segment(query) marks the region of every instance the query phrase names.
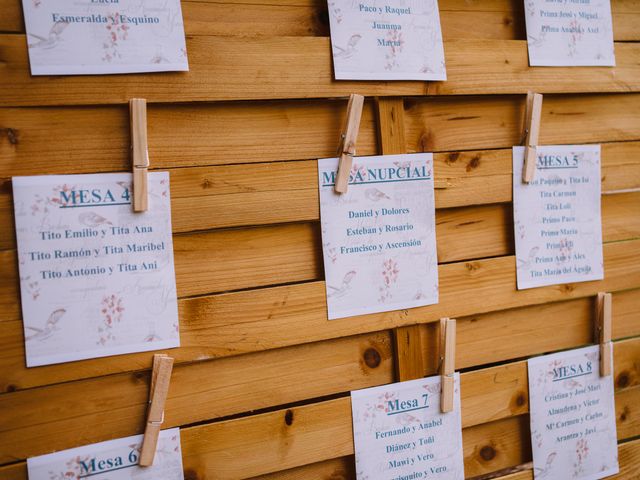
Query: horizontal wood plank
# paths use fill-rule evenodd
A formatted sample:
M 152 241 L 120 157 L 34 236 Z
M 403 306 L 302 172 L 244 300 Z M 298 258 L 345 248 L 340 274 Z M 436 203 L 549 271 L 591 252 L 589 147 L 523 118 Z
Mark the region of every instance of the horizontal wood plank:
M 184 105 L 148 105 L 148 115 L 151 168 L 158 169 L 197 166 L 257 163 L 321 158 L 335 155 L 339 133 L 346 110 L 346 98 L 335 101 L 295 101 Z M 52 108 L 0 108 L 0 180 L 15 175 L 90 173 L 130 170 L 128 108 L 124 105 Z M 493 164 L 499 173 L 509 160 L 505 152 L 494 151 L 521 144 L 524 112 L 524 96 L 484 96 L 480 97 L 414 98 L 405 100 L 406 147 L 409 152 L 447 152 L 448 157 L 440 157 L 440 163 L 473 176 L 493 173 Z M 540 144 L 592 143 L 640 140 L 640 94 L 615 95 L 545 96 L 541 126 Z M 366 101 L 357 145 L 359 156 L 379 153 L 376 143 L 376 124 L 371 103 Z M 215 181 L 209 176 L 198 189 L 213 187 Z M 463 151 L 490 149 L 484 153 Z
M 289 283 L 320 280 L 323 275 L 320 231 L 318 223 L 303 223 L 232 230 L 220 230 L 211 232 L 176 235 L 173 240 L 178 297 L 185 297 Z M 513 253 L 511 206 L 504 204 L 437 211 L 436 220 L 437 249 L 439 263 L 508 255 Z M 640 209 L 640 192 L 608 195 L 603 198 L 603 236 L 605 243 L 640 237 L 640 218 L 631 213 Z M 0 279 L 0 307 L 6 307 L 6 315 L 0 322 L 17 318 L 18 291 L 16 251 L 0 251 L 5 260 L 5 274 Z
M 282 411 L 251 418 L 198 427 L 197 437 L 193 441 L 191 435 L 197 435 L 189 429 L 183 430 L 182 437 L 186 451 L 184 458 L 186 468 L 196 476 L 203 477 L 213 474 L 222 479 L 243 478 L 325 460 L 353 454 L 350 403 L 347 398 L 293 409 L 289 415 L 293 420 L 292 425 L 283 425 L 286 413 Z M 463 434 L 465 476 L 471 477 L 515 466 L 531 460 L 528 421 L 526 414 L 464 429 Z M 229 460 L 240 457 L 247 447 L 256 454 L 241 464 Z M 343 425 L 338 419 L 342 417 Z
M 436 320 L 443 315 L 458 318 L 456 369 L 470 369 L 462 375 L 464 458 L 467 477 L 525 469 L 502 480 L 531 480 L 526 357 L 591 344 L 595 293 L 614 292 L 615 386 L 621 473 L 613 478 L 636 479 L 640 453 L 640 436 L 640 145 L 640 48 L 640 17 L 638 0 L 612 0 L 617 67 L 613 68 L 529 68 L 522 0 L 439 0 L 449 81 L 445 82 L 334 82 L 325 0 L 182 0 L 191 72 L 104 76 L 30 77 L 19 0 L 0 0 L 0 247 L 0 465 L 0 478 L 25 479 L 25 457 L 143 431 L 151 354 L 146 352 L 26 369 L 20 310 L 10 179 L 14 175 L 110 172 L 130 169 L 127 99 L 136 95 L 148 98 L 151 167 L 171 172 L 174 236 L 182 347 L 165 351 L 176 358 L 165 427 L 181 426 L 186 478 L 355 479 L 349 390 L 390 383 L 397 377 L 391 329 L 410 325 L 428 347 L 413 369 L 427 376 L 436 373 Z M 394 96 L 406 131 L 397 151 L 434 152 L 440 304 L 327 322 L 319 228 L 316 158 L 334 155 L 348 94 L 355 92 L 370 96 Z M 524 95 L 529 88 L 545 94 L 540 144 L 602 143 L 603 233 L 605 244 L 605 280 L 516 291 L 511 216 L 511 146 L 521 144 Z M 358 145 L 359 156 L 381 153 L 376 131 L 386 125 L 367 100 Z
M 341 457 L 270 474 L 252 477 L 256 480 L 306 480 L 312 478 L 326 480 L 356 480 L 353 455 Z M 619 444 L 618 450 L 620 473 L 609 478 L 617 480 L 635 480 L 640 466 L 640 440 L 633 440 Z M 26 464 L 22 462 L 0 468 L 0 475 L 7 480 L 27 480 Z M 496 480 L 533 480 L 533 474 L 530 468 L 522 472 L 496 477 Z M 184 472 L 189 475 L 191 471 Z
M 345 97 L 355 92 L 368 96 L 383 95 L 422 95 L 426 93 L 426 83 L 414 81 L 384 82 L 367 82 L 361 81 L 335 82 L 333 78 L 329 39 L 325 37 L 271 37 L 265 38 L 198 36 L 186 38 L 190 71 L 137 74 L 108 75 L 109 87 L 104 89 L 104 76 L 49 76 L 31 77 L 25 39 L 22 34 L 0 35 L 0 62 L 5 73 L 0 79 L 0 106 L 125 104 L 129 98 L 146 98 L 148 102 L 180 102 L 306 98 Z
M 405 100 L 405 126 L 408 152 L 432 152 L 506 148 L 523 144 L 524 97 L 520 96 L 477 96 L 473 97 L 422 98 Z M 631 141 L 640 139 L 640 95 L 634 94 L 619 95 L 566 95 L 562 96 L 550 95 L 544 97 L 542 110 L 539 145 L 559 145 L 601 142 Z
M 275 473 L 252 478 L 255 480 L 305 480 L 310 478 L 326 480 L 355 480 L 354 456 L 346 456 Z M 615 480 L 636 480 L 638 471 L 640 467 L 640 440 L 634 440 L 618 444 L 618 458 L 620 469 L 619 473 L 608 478 Z M 530 462 L 513 468 L 522 470 L 515 473 L 506 474 L 499 476 L 491 476 L 496 480 L 534 480 Z M 26 479 L 26 476 L 19 476 L 10 477 L 10 480 Z M 17 471 L 21 467 L 17 466 L 13 468 Z
M 245 402 L 248 394 L 257 402 L 272 405 L 289 398 L 293 390 L 312 396 L 322 391 L 309 392 L 308 385 L 297 377 L 310 377 L 308 371 L 294 373 L 275 382 L 279 388 L 271 389 L 277 373 L 281 374 L 283 365 L 292 361 L 305 365 L 316 364 L 316 383 L 342 382 L 352 389 L 391 381 L 390 341 L 384 333 L 358 339 L 345 339 L 338 342 L 346 346 L 345 358 L 341 360 L 342 350 L 336 343 L 321 345 L 325 353 L 320 355 L 318 348 L 295 352 L 299 347 L 271 354 L 268 363 L 247 357 L 240 357 L 245 366 L 238 370 L 228 361 L 225 366 L 210 362 L 199 365 L 210 369 L 197 371 L 193 366 L 180 367 L 174 374 L 166 411 L 165 427 L 169 427 L 221 416 L 238 408 L 247 409 L 250 403 L 239 406 L 237 398 Z M 73 446 L 142 432 L 148 380 L 147 375 L 128 378 L 122 376 L 89 380 L 81 384 L 67 384 L 0 396 L 4 412 L 13 412 L 10 416 L 3 416 L 0 425 L 1 461 L 13 460 Z M 224 478 L 235 478 L 269 472 L 276 462 L 277 470 L 352 453 L 349 397 L 292 409 L 288 422 L 282 423 L 283 411 L 222 422 L 183 430 L 183 452 L 186 468 L 201 470 L 203 453 L 207 459 L 204 468 Z M 526 444 L 515 450 L 506 444 L 488 442 L 487 432 L 496 422 L 507 421 L 512 427 L 527 419 L 521 416 L 528 411 L 526 362 L 515 363 L 466 373 L 461 376 L 463 424 L 465 428 L 465 455 L 467 466 L 481 473 L 519 464 L 515 459 L 526 453 Z M 626 387 L 617 393 L 618 426 L 619 439 L 637 435 L 640 427 L 636 405 L 640 399 L 640 386 Z M 246 449 L 252 444 L 247 434 L 256 441 L 266 445 L 261 454 L 247 465 L 238 457 L 238 462 L 213 462 L 212 456 L 237 457 L 232 453 L 243 444 Z M 314 445 L 314 454 L 323 457 L 289 456 L 295 464 L 282 463 L 282 433 L 291 445 Z M 616 343 L 614 350 L 616 361 L 634 361 L 640 349 L 640 338 Z M 362 374 L 363 347 L 376 349 L 384 361 Z M 517 428 L 504 432 L 515 445 L 523 441 Z M 208 385 L 194 379 L 210 378 L 219 385 Z M 262 384 L 271 398 L 265 399 L 257 384 Z M 344 377 L 332 362 L 346 367 Z M 83 390 L 83 395 L 75 398 L 69 392 Z M 490 456 L 486 451 L 487 441 L 494 451 Z M 238 387 L 236 381 L 243 377 L 244 387 Z M 226 467 L 234 470 L 227 477 Z M 304 411 L 314 413 L 305 418 Z M 305 357 L 316 359 L 306 363 Z M 88 432 L 86 424 L 94 425 Z M 256 363 L 265 367 L 255 369 Z
M 226 311 L 191 309 L 189 300 L 181 303 L 181 348 L 166 351 L 180 363 L 184 363 L 328 339 L 403 324 L 401 320 L 382 314 L 372 316 L 369 322 L 334 324 L 321 319 L 321 314 L 313 315 L 300 310 L 299 319 L 304 328 L 288 326 L 288 321 L 295 322 L 298 302 L 296 295 L 286 296 L 286 301 L 292 302 L 290 313 L 280 312 L 260 321 L 254 315 L 237 316 L 243 320 L 233 323 Z M 460 368 L 492 363 L 563 348 L 576 347 L 590 342 L 594 307 L 592 298 L 587 297 L 573 300 L 513 309 L 458 318 L 458 344 L 456 364 Z M 140 353 L 74 362 L 71 370 L 67 364 L 47 366 L 29 369 L 24 366 L 24 346 L 21 320 L 0 323 L 0 391 L 12 391 L 96 376 L 144 369 L 148 368 L 148 353 Z M 640 289 L 614 293 L 615 318 L 613 336 L 619 338 L 640 335 Z M 562 318 L 567 327 L 562 335 L 548 336 L 544 334 L 556 325 L 555 318 Z M 424 364 L 424 375 L 435 373 L 434 363 Z M 408 316 L 408 322 L 418 321 L 413 316 Z M 628 381 L 628 372 L 619 381 Z M 427 324 L 424 329 L 434 329 L 433 324 Z M 268 304 L 260 302 L 264 309 L 270 308 Z M 303 290 L 300 301 L 306 296 Z
M 531 306 L 534 317 L 540 313 L 564 314 L 583 324 L 590 322 L 590 298 L 569 307 L 562 304 L 543 306 L 544 303 L 592 297 L 599 291 L 621 292 L 614 295 L 616 308 L 621 314 L 620 323 L 614 323 L 616 336 L 637 335 L 639 291 L 622 292 L 640 286 L 639 240 L 605 245 L 605 281 L 560 285 L 521 291 L 515 289 L 515 259 L 508 257 L 444 265 L 440 267 L 440 304 L 406 310 L 353 317 L 347 321 L 327 322 L 324 283 L 317 282 L 179 300 L 182 347 L 168 351 L 179 363 L 270 349 L 407 325 L 433 322 L 443 316 L 460 317 L 471 315 L 469 329 L 472 338 L 477 338 L 481 348 L 467 358 L 458 356 L 463 365 L 482 364 L 518 356 L 519 349 L 531 353 L 548 345 L 545 341 L 533 342 L 529 336 L 531 325 L 538 325 L 544 330 L 550 328 L 549 324 L 529 321 L 529 313 L 517 311 L 497 312 L 504 309 Z M 3 288 L 5 317 L 0 319 L 0 339 L 1 391 L 8 391 L 92 376 L 148 368 L 148 354 L 135 354 L 75 362 L 72 372 L 63 364 L 27 370 L 24 366 L 24 348 L 16 292 L 17 282 L 9 280 Z M 492 324 L 509 326 L 508 332 L 518 335 L 518 341 L 512 348 L 497 345 L 485 336 L 478 336 L 473 327 L 477 318 L 491 319 Z M 589 340 L 584 328 L 570 330 L 576 336 L 558 337 L 557 349 L 566 340 L 575 347 Z M 511 318 L 521 319 L 521 323 L 511 323 Z M 482 355 L 482 359 L 474 360 L 474 355 Z M 9 300 L 12 287 L 14 301 Z M 470 347 L 466 345 L 459 355 Z
M 319 0 L 305 0 L 270 2 L 254 1 L 196 1 L 182 0 L 182 9 L 186 35 L 299 36 L 329 36 L 329 26 L 326 2 Z M 460 38 L 477 38 L 526 39 L 525 24 L 522 3 L 516 0 L 478 1 L 440 0 L 439 6 L 443 37 L 447 39 Z M 613 0 L 612 4 L 614 39 L 626 41 L 638 40 L 637 22 L 640 17 L 638 5 L 631 0 Z M 0 32 L 24 32 L 20 0 L 0 0 L 0 11 L 6 12 L 0 19 Z
M 172 220 L 173 232 L 178 233 L 219 228 L 319 220 L 319 206 L 316 162 L 312 161 L 256 163 L 248 169 L 246 165 L 171 169 Z M 434 160 L 436 209 L 473 205 L 511 202 L 512 195 L 511 150 L 490 150 L 455 153 L 435 153 Z M 640 142 L 619 142 L 602 145 L 602 187 L 604 194 L 640 188 Z M 7 181 L 4 188 L 0 187 L 0 250 L 15 248 L 15 239 L 11 188 Z M 605 206 L 611 213 L 614 208 L 618 212 L 625 207 L 614 203 L 629 204 L 634 196 L 624 196 L 604 201 Z M 634 219 L 630 209 L 628 217 Z
M 429 82 L 427 90 L 428 95 L 512 94 L 532 90 L 538 93 L 630 92 L 637 91 L 640 83 L 636 76 L 640 73 L 640 44 L 619 42 L 615 44 L 616 67 L 610 68 L 576 67 L 559 67 L 549 68 L 529 67 L 529 62 L 526 41 L 500 40 L 477 40 L 471 41 L 453 40 L 445 44 L 445 58 L 447 70 L 447 82 Z
M 195 364 L 178 365 L 174 371 L 166 407 L 165 428 L 184 425 L 243 412 L 391 382 L 394 368 L 391 359 L 391 340 L 388 331 L 309 345 Z M 61 384 L 0 395 L 0 451 L 0 464 L 56 450 L 142 432 L 144 423 L 149 373 L 136 372 Z M 463 428 L 523 414 L 528 411 L 528 394 L 526 362 L 521 361 L 462 374 Z M 621 388 L 617 401 L 621 439 L 632 436 L 640 432 L 639 409 L 633 404 L 640 399 L 640 366 L 636 364 L 640 351 L 640 337 L 616 342 L 614 348 L 616 385 Z M 311 386 L 303 379 L 314 378 Z M 78 391 L 84 392 L 79 396 L 73 396 Z
M 563 67 L 550 69 L 529 67 L 526 41 L 462 39 L 445 41 L 445 52 L 448 80 L 444 82 L 397 81 L 393 82 L 334 81 L 329 39 L 325 37 L 269 37 L 265 38 L 198 36 L 187 38 L 190 71 L 146 74 L 109 75 L 109 88 L 104 89 L 102 77 L 90 76 L 66 76 L 34 77 L 30 76 L 25 37 L 20 34 L 0 34 L 0 61 L 6 74 L 0 77 L 0 106 L 71 105 L 117 104 L 126 102 L 129 98 L 142 97 L 151 102 L 182 102 L 306 98 L 343 97 L 355 92 L 367 96 L 506 94 L 523 94 L 532 89 L 540 93 L 631 92 L 640 91 L 640 45 L 633 43 L 616 43 L 616 67 L 608 68 L 579 67 Z

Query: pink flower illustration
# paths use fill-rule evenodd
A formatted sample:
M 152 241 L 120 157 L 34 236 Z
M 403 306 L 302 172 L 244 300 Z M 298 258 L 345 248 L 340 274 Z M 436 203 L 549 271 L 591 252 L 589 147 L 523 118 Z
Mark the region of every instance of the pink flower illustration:
M 99 340 L 96 344 L 100 345 L 104 345 L 109 341 L 115 340 L 112 330 L 115 324 L 120 322 L 122 318 L 122 313 L 125 309 L 121 298 L 118 298 L 115 294 L 104 296 L 101 305 L 101 312 L 103 319 L 103 324 L 98 329 L 100 336 Z
M 397 263 L 394 260 L 390 259 L 383 262 L 384 268 L 382 273 L 386 286 L 396 282 L 398 277 L 399 271 L 397 267 Z
M 568 46 L 569 48 L 569 56 L 573 56 L 577 54 L 577 44 L 582 38 L 582 29 L 580 24 L 576 18 L 570 22 L 569 27 L 572 32 L 570 37 Z
M 59 472 L 49 471 L 49 480 L 74 480 L 80 478 L 81 474 L 87 473 L 82 471 L 81 462 L 89 462 L 91 457 L 87 456 L 83 457 L 78 456 L 71 459 L 65 463 L 65 470 Z
M 398 66 L 397 56 L 401 53 L 403 48 L 404 42 L 401 31 L 393 29 L 387 32 L 386 39 L 389 43 L 390 48 L 390 52 L 385 55 L 387 62 L 385 66 L 385 70 L 391 70 Z
M 388 259 L 383 262 L 383 269 L 381 273 L 382 275 L 383 284 L 379 289 L 380 294 L 379 301 L 383 303 L 392 297 L 391 290 L 392 286 L 397 282 L 398 276 L 400 272 L 397 263 L 392 259 Z
M 119 52 L 119 46 L 121 41 L 125 41 L 128 37 L 129 27 L 121 22 L 121 15 L 117 12 L 107 15 L 106 32 L 106 38 L 103 47 L 104 53 L 102 59 L 105 62 L 109 63 L 113 60 L 122 58 Z
M 71 195 L 62 195 L 68 193 L 75 189 L 75 186 L 70 186 L 66 184 L 54 187 L 50 196 L 43 196 L 36 194 L 30 206 L 31 215 L 37 218 L 39 217 L 41 222 L 41 227 L 43 227 L 46 223 L 52 208 L 58 208 L 66 206 L 69 202 Z
M 329 10 L 330 14 L 334 17 L 337 23 L 339 24 L 343 21 L 343 16 L 342 12 L 340 8 L 336 6 L 336 2 L 330 2 L 329 6 Z
M 38 280 L 31 281 L 31 276 L 29 276 L 21 279 L 26 288 L 27 292 L 32 298 L 33 300 L 37 300 L 40 295 L 40 288 Z
M 573 474 L 574 478 L 579 478 L 583 472 L 584 468 L 583 464 L 588 456 L 590 450 L 586 439 L 580 439 L 576 444 L 576 461 L 573 466 L 574 466 L 574 470 Z
M 560 240 L 559 244 L 560 246 L 560 253 L 559 260 L 555 263 L 559 264 L 570 261 L 573 248 L 573 242 L 566 238 Z

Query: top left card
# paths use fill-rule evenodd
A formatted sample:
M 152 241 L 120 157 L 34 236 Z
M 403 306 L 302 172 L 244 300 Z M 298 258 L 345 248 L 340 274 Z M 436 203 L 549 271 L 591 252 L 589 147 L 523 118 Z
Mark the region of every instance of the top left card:
M 189 71 L 180 0 L 91 0 L 70 2 L 66 0 L 23 0 L 23 6 L 29 55 L 32 75 L 70 75 L 130 73 L 172 71 Z
M 142 213 L 133 213 L 131 205 L 131 173 L 21 177 L 13 177 L 15 217 L 27 367 L 128 353 L 179 347 L 179 333 L 170 208 L 169 177 L 167 172 L 151 172 L 149 176 L 149 210 Z

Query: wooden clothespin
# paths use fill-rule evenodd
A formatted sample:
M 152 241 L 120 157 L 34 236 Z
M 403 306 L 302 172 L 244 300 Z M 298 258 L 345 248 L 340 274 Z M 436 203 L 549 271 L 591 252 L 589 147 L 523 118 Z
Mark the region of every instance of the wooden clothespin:
M 153 360 L 153 368 L 150 387 L 149 403 L 147 415 L 147 419 L 140 457 L 139 466 L 149 466 L 153 464 L 155 454 L 159 435 L 164 418 L 164 408 L 168 392 L 172 369 L 174 359 L 164 354 L 155 354 Z
M 596 317 L 596 341 L 600 346 L 600 376 L 605 377 L 611 375 L 613 371 L 612 358 L 612 293 L 599 292 L 597 296 Z
M 337 193 L 344 193 L 347 191 L 349 179 L 351 171 L 353 157 L 356 152 L 355 148 L 358 134 L 363 107 L 364 99 L 363 95 L 351 94 L 349 100 L 347 108 L 347 115 L 341 133 L 338 150 L 339 161 L 335 184 L 334 188 Z
M 525 155 L 522 179 L 526 184 L 533 180 L 535 175 L 537 155 L 536 148 L 538 144 L 542 107 L 543 95 L 529 91 L 527 95 L 526 103 L 524 141 L 525 149 Z
M 132 152 L 133 174 L 133 208 L 134 212 L 145 212 L 148 208 L 148 172 L 149 162 L 147 132 L 147 116 L 146 99 L 135 98 L 129 100 L 130 112 L 131 146 Z
M 440 318 L 440 358 L 441 366 L 440 370 L 441 378 L 441 412 L 444 413 L 452 411 L 454 407 L 454 383 L 455 361 L 456 331 L 456 320 L 448 318 Z

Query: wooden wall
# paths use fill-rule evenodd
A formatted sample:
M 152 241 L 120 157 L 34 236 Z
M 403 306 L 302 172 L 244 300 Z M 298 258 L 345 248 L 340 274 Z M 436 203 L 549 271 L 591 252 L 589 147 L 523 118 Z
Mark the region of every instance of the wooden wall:
M 25 479 L 27 457 L 143 432 L 152 355 L 141 353 L 25 369 L 10 177 L 16 175 L 111 172 L 130 169 L 128 98 L 148 98 L 151 167 L 171 171 L 175 260 L 179 300 L 181 347 L 168 351 L 176 360 L 166 411 L 166 427 L 180 426 L 186 479 L 355 479 L 349 391 L 435 373 L 435 322 L 441 315 L 458 318 L 456 369 L 461 370 L 462 418 L 466 477 L 491 475 L 510 480 L 531 479 L 526 357 L 590 344 L 596 292 L 613 291 L 616 405 L 622 479 L 638 478 L 640 459 L 640 47 L 640 1 L 612 0 L 617 68 L 529 68 L 521 0 L 440 0 L 448 82 L 333 82 L 325 0 L 182 0 L 191 72 L 181 73 L 31 78 L 19 0 L 0 0 L 0 390 L 0 478 Z M 435 162 L 440 301 L 438 305 L 327 322 L 326 318 L 315 159 L 334 155 L 349 93 L 367 95 L 357 153 L 435 152 Z M 605 280 L 516 291 L 511 196 L 511 146 L 520 144 L 525 92 L 531 88 L 545 95 L 540 140 L 542 144 L 601 143 Z

